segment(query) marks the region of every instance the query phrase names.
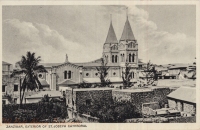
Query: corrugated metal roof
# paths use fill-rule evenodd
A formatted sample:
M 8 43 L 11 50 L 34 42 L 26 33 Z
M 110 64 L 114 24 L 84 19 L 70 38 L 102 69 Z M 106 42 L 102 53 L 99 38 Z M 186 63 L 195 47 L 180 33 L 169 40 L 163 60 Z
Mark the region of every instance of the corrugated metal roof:
M 192 87 L 181 87 L 177 89 L 168 95 L 166 96 L 168 97 L 180 100 L 189 102 L 194 103 L 196 103 L 196 88 Z
M 9 63 L 7 63 L 9 62 L 2 61 L 2 64 L 5 65 L 13 65 Z

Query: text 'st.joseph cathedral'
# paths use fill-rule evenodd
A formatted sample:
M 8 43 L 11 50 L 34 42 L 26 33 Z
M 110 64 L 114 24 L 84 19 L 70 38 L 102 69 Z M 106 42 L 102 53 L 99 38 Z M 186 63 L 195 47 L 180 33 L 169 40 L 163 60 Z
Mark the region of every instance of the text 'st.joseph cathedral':
M 131 71 L 131 81 L 133 82 L 137 82 L 138 78 L 138 70 L 137 72 L 138 64 L 138 44 L 134 36 L 128 17 L 127 17 L 122 34 L 120 40 L 117 39 L 113 26 L 111 21 L 107 36 L 107 37 L 104 44 L 103 45 L 103 51 L 102 58 L 107 62 L 107 66 L 110 66 L 107 78 L 113 83 L 113 86 L 120 86 L 122 83 L 122 70 L 123 72 L 125 68 L 125 64 L 127 61 L 132 68 Z M 83 81 L 87 83 L 100 83 L 99 75 L 97 69 L 96 71 L 96 67 L 101 66 L 101 59 L 98 59 L 94 61 L 82 63 L 72 63 L 68 61 L 68 57 L 66 54 L 66 59 L 64 63 L 45 63 L 41 64 L 44 65 L 48 72 L 49 73 L 39 73 L 38 76 L 43 86 L 48 86 L 47 89 L 50 88 L 51 90 L 55 90 L 61 87 L 69 87 L 76 86 Z

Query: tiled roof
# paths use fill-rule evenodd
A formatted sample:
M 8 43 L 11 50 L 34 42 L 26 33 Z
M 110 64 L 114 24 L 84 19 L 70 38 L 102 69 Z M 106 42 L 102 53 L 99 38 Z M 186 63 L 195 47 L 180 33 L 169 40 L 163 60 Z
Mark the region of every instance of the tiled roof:
M 9 62 L 2 61 L 2 64 L 5 65 L 13 65 L 9 63 L 7 63 Z
M 39 79 L 40 82 L 42 86 L 49 86 L 49 85 L 45 79 Z
M 108 33 L 105 43 L 118 43 L 118 41 L 115 33 L 113 27 L 112 22 L 111 22 Z
M 189 102 L 194 103 L 196 103 L 196 88 L 192 87 L 181 87 L 177 89 L 168 95 L 166 96 L 168 97 L 180 100 Z
M 64 80 L 57 84 L 60 85 L 70 85 L 77 84 L 77 83 L 71 80 L 67 79 Z
M 83 78 L 83 81 L 87 83 L 100 83 L 100 81 L 101 83 L 100 78 Z M 122 82 L 122 78 L 118 77 L 110 77 L 105 79 L 109 79 L 111 83 L 112 82 Z
M 64 63 L 40 63 L 40 65 L 43 65 L 45 67 L 50 67 L 60 65 Z
M 127 20 L 125 24 L 123 32 L 120 40 L 135 40 L 135 38 L 133 34 L 131 26 L 129 22 L 128 17 Z
M 97 59 L 97 60 L 89 62 L 79 63 L 71 63 L 78 66 L 89 67 L 94 67 L 101 66 L 101 59 Z M 119 66 L 119 63 L 107 63 L 106 67 L 107 66 L 115 66 L 113 67 Z
M 26 96 L 26 98 L 43 98 L 45 94 L 46 96 L 48 94 L 49 97 L 61 97 L 62 95 L 60 91 L 41 91 L 37 92 L 29 96 Z

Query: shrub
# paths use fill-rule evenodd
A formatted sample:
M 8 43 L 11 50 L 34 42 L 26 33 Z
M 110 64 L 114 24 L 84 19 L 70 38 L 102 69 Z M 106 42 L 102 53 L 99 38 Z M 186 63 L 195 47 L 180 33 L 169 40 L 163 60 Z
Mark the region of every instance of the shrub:
M 63 119 L 67 117 L 67 107 L 61 103 L 47 102 L 38 102 L 40 103 L 24 104 L 22 105 L 23 109 L 17 109 L 19 108 L 19 104 L 10 105 L 3 105 L 3 112 L 2 110 L 3 116 L 3 123 L 21 123 L 19 122 L 28 123 L 32 123 L 41 122 L 41 120 L 49 120 L 49 122 L 52 122 L 53 118 L 59 118 Z

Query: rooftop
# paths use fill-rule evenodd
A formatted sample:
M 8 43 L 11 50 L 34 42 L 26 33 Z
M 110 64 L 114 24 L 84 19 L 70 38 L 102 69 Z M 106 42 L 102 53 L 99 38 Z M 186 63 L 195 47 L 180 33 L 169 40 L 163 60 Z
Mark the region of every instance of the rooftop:
M 177 89 L 168 95 L 167 94 L 168 97 L 180 100 L 189 102 L 194 103 L 196 103 L 196 88 L 190 87 L 181 87 Z
M 62 95 L 60 91 L 41 91 L 34 93 L 30 95 L 26 96 L 26 98 L 43 98 L 45 94 L 46 96 L 48 94 L 49 97 L 61 97 Z
M 9 62 L 2 61 L 2 64 L 5 65 L 13 65 L 9 63 L 7 63 Z
M 78 89 L 74 89 L 74 91 L 100 91 L 103 90 L 101 91 L 109 90 L 113 90 L 115 88 L 102 87 L 104 88 L 84 88 Z

